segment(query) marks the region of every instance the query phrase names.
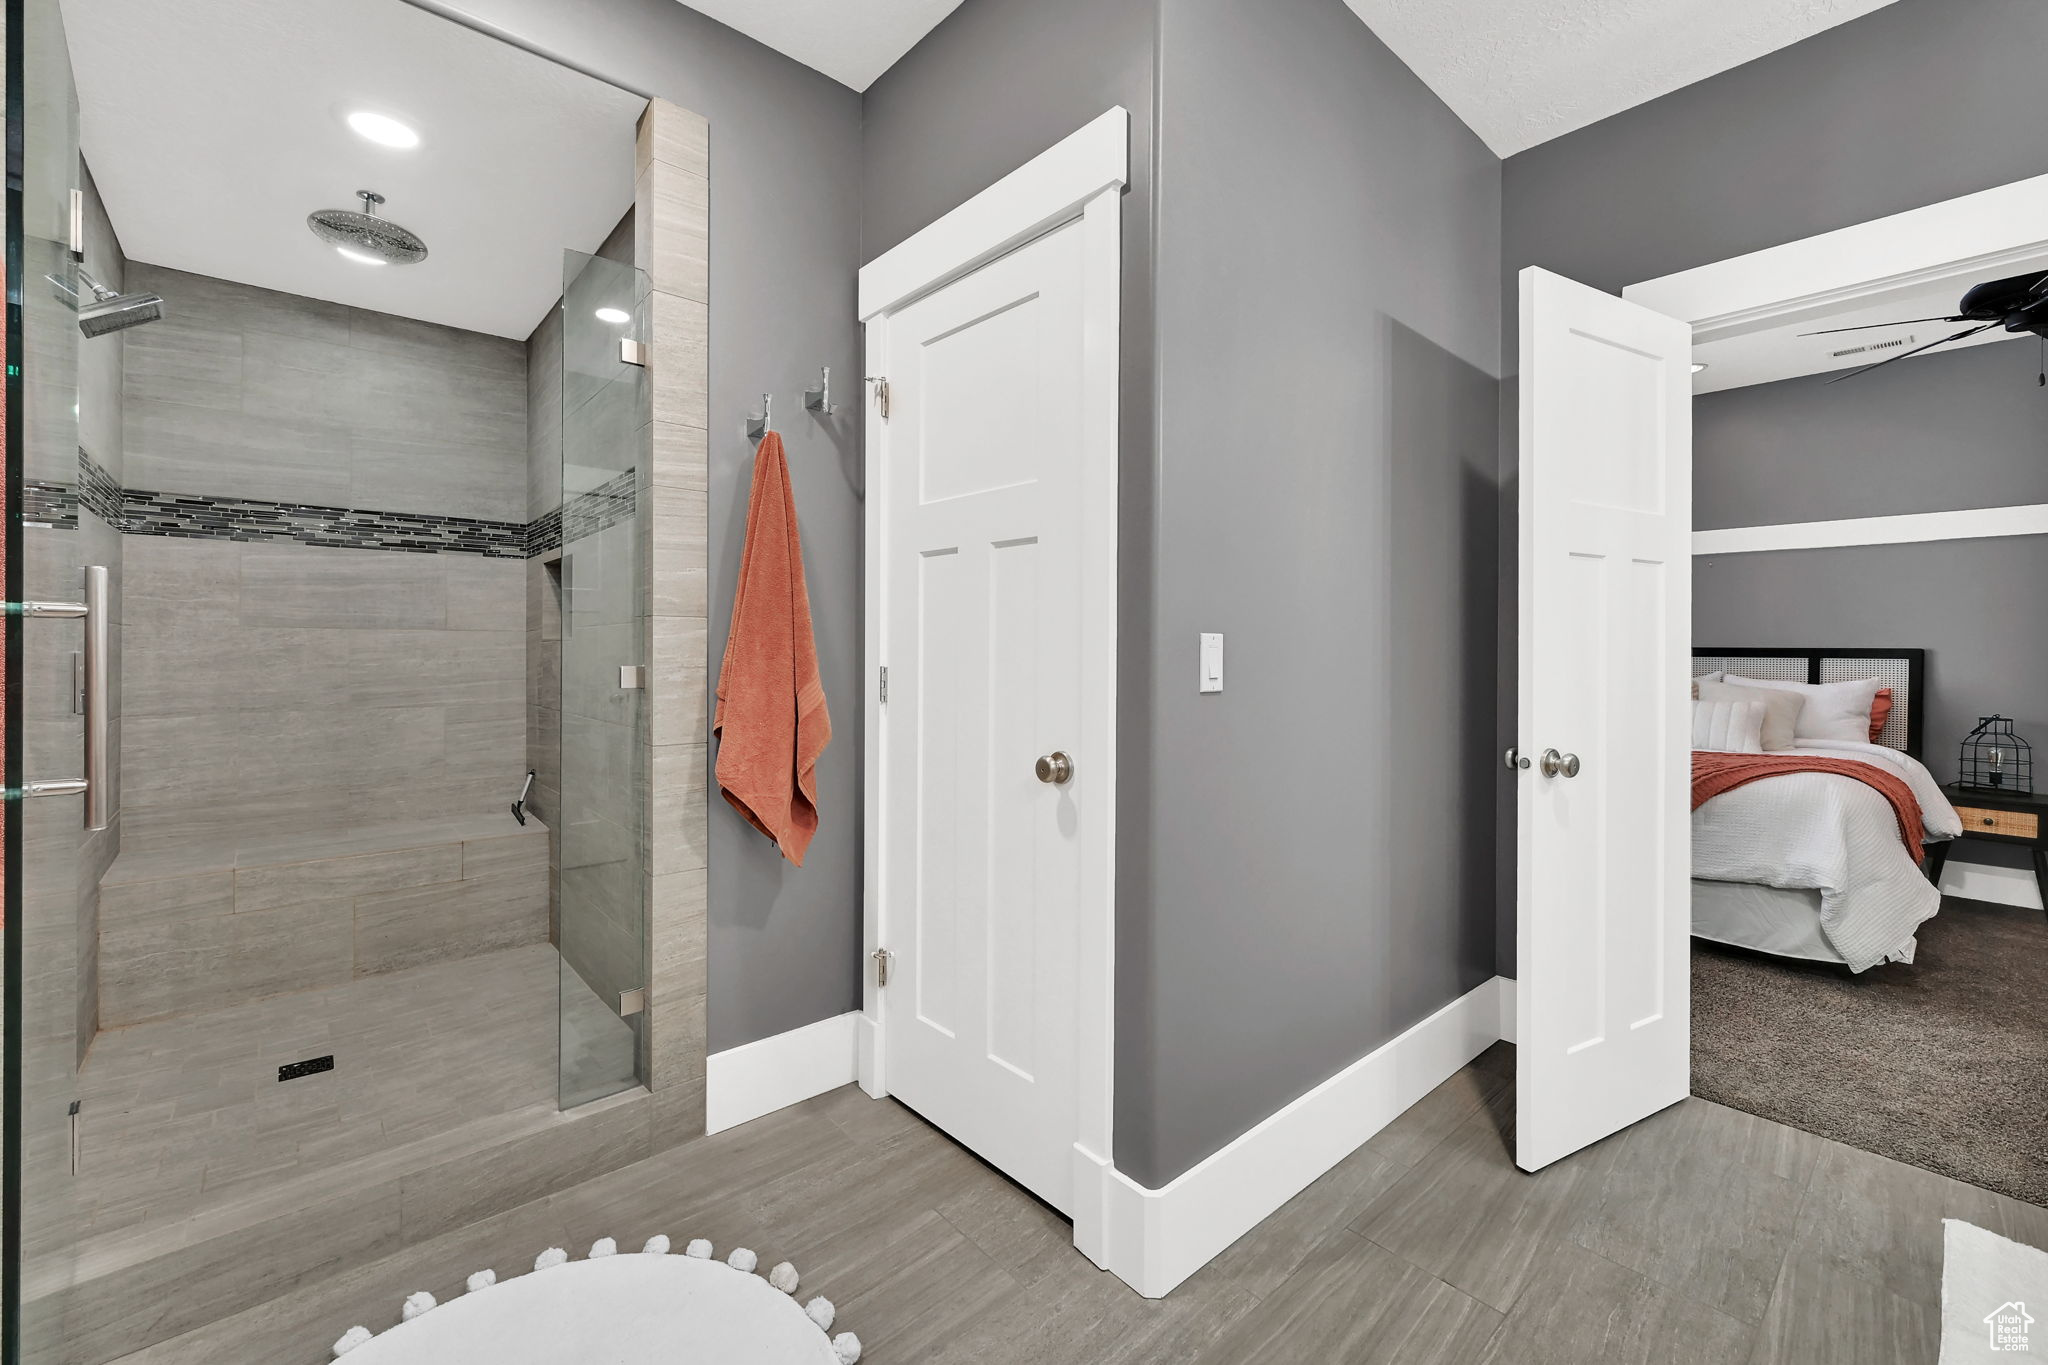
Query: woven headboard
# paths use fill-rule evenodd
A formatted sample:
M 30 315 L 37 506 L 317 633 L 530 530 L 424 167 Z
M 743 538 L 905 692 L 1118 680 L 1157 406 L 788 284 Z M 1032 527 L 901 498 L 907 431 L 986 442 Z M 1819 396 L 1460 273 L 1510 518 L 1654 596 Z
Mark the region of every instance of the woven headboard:
M 1867 649 L 1845 648 L 1816 650 L 1763 648 L 1745 649 L 1695 647 L 1691 668 L 1694 676 L 1721 670 L 1751 677 L 1797 682 L 1818 683 L 1876 677 L 1893 690 L 1893 710 L 1878 742 L 1918 758 L 1922 756 L 1924 649 Z

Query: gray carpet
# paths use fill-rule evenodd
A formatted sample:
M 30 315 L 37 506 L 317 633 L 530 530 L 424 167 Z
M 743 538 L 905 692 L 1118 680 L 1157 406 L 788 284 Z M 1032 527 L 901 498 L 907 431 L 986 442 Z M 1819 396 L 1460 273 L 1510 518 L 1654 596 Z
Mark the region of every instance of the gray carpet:
M 1881 966 L 1854 977 L 1844 968 L 1771 958 L 1698 942 L 1693 945 L 1693 1092 L 1702 1097 L 2033 1203 L 2048 1206 L 2048 919 L 2039 912 L 1948 897 L 1940 914 L 1921 928 L 1915 964 Z

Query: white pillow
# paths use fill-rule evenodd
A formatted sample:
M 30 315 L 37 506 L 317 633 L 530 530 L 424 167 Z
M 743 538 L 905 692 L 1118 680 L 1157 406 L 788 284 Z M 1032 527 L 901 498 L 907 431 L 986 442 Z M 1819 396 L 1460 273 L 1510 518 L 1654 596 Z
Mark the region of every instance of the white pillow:
M 1693 701 L 1692 746 L 1696 751 L 1762 753 L 1761 730 L 1767 708 L 1759 702 L 1734 700 Z
M 1712 682 L 1702 679 L 1694 689 L 1695 699 L 1707 701 L 1751 702 L 1761 705 L 1765 711 L 1761 732 L 1763 752 L 1774 752 L 1792 748 L 1796 742 L 1798 718 L 1804 706 L 1804 699 L 1793 692 L 1747 686 L 1732 682 Z
M 1870 713 L 1877 692 L 1884 684 L 1880 679 L 1862 679 L 1820 684 L 1809 684 L 1763 679 L 1752 679 L 1729 673 L 1728 682 L 1741 686 L 1788 691 L 1800 695 L 1804 701 L 1797 721 L 1796 736 L 1798 740 L 1817 739 L 1868 743 L 1870 736 Z
M 1703 674 L 1695 675 L 1694 682 L 1706 682 L 1719 683 L 1725 680 L 1726 675 L 1725 671 L 1713 671 Z

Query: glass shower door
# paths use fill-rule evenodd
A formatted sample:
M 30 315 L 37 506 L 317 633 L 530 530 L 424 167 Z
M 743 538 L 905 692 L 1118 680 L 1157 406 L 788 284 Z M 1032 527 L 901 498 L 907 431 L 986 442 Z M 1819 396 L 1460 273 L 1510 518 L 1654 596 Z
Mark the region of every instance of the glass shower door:
M 644 683 L 648 662 L 649 525 L 645 498 L 651 415 L 647 372 L 636 351 L 644 342 L 648 283 L 642 271 L 610 259 L 565 251 L 561 358 L 562 477 L 560 595 L 562 628 L 558 942 L 560 957 L 560 1102 L 565 1109 L 644 1083 L 646 1076 L 648 738 Z
M 73 617 L 25 616 L 9 610 L 7 628 L 5 868 L 6 1025 L 5 1360 L 37 1363 L 61 1359 L 81 1219 L 75 1193 L 72 1113 L 79 1059 L 94 1027 L 95 878 L 90 878 L 82 796 L 76 793 L 24 800 L 29 784 L 80 778 L 84 772 L 84 718 L 73 708 L 73 660 L 84 648 L 83 622 Z M 77 268 L 71 255 L 73 187 L 80 185 L 77 102 L 58 0 L 21 0 L 7 9 L 22 55 L 20 91 L 10 90 L 10 179 L 21 179 L 20 217 L 6 224 L 10 332 L 7 338 L 7 601 L 82 602 L 84 560 L 79 525 Z

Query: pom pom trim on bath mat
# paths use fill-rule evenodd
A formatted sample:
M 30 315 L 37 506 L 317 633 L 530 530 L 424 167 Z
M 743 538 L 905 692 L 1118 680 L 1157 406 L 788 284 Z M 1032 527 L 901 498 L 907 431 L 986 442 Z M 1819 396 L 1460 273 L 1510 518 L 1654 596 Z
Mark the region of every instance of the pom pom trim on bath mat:
M 657 1235 L 646 1242 L 640 1255 L 620 1255 L 615 1240 L 601 1237 L 580 1262 L 558 1247 L 546 1248 L 533 1262 L 534 1273 L 501 1280 L 488 1268 L 468 1276 L 465 1293 L 442 1303 L 423 1290 L 405 1297 L 397 1324 L 379 1333 L 357 1325 L 332 1344 L 332 1354 L 356 1365 L 542 1365 L 592 1355 L 623 1359 L 657 1359 L 682 1365 L 711 1365 L 735 1357 L 790 1365 L 857 1365 L 861 1357 L 860 1340 L 848 1331 L 833 1335 L 835 1308 L 821 1296 L 798 1302 L 798 1270 L 786 1260 L 757 1275 L 758 1255 L 742 1246 L 720 1260 L 709 1242 L 697 1238 L 681 1256 L 669 1255 L 670 1238 Z

